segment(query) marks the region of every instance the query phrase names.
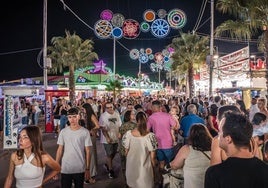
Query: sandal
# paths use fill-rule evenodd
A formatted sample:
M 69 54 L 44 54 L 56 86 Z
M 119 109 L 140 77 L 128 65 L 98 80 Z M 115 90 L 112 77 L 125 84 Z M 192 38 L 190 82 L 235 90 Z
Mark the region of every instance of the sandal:
M 97 181 L 93 178 L 91 178 L 89 179 L 84 181 L 85 184 L 93 184 Z

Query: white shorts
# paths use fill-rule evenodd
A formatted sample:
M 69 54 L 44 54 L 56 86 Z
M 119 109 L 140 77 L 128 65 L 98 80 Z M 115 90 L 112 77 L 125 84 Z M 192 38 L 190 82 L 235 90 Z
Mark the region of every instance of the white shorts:
M 60 125 L 60 119 L 54 119 L 54 125 L 55 127 L 59 125 Z

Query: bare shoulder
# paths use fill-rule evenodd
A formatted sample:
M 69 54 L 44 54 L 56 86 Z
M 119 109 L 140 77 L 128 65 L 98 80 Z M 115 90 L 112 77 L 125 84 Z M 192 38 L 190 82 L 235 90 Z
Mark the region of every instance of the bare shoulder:
M 51 160 L 52 159 L 51 155 L 50 155 L 47 153 L 43 153 L 42 156 L 42 161 L 45 163 Z
M 183 145 L 179 151 L 179 154 L 180 152 L 183 156 L 187 156 L 189 154 L 190 150 L 190 149 L 189 145 L 184 145 L 184 147 Z
M 11 160 L 13 161 L 17 161 L 18 159 L 17 152 L 16 151 L 12 153 L 10 157 Z

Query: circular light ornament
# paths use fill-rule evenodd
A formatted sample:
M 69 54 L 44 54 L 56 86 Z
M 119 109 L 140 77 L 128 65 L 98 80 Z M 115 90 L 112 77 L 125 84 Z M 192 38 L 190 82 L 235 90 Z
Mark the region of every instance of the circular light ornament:
M 149 9 L 150 10 L 146 10 L 144 13 L 143 17 L 146 22 L 151 22 L 155 20 L 155 12 L 154 11 Z
M 139 22 L 135 21 L 137 20 L 130 19 L 126 19 L 128 20 L 125 20 L 122 27 L 123 29 L 123 37 L 127 39 L 133 39 L 138 37 L 140 33 L 140 27 Z
M 113 28 L 110 22 L 106 20 L 100 20 L 96 22 L 94 27 L 94 31 L 97 37 L 98 37 L 102 39 L 106 39 L 110 37 L 112 33 Z
M 139 50 L 135 49 L 132 49 L 129 54 L 131 59 L 136 60 L 139 58 Z
M 155 59 L 154 57 L 156 63 L 160 64 L 161 63 L 163 62 L 163 58 L 164 58 L 161 52 L 157 52 L 155 55 Z
M 139 58 L 139 62 L 144 64 L 148 62 L 149 60 L 149 58 L 147 54 L 145 53 L 140 53 Z
M 162 38 L 168 35 L 169 31 L 170 31 L 170 27 L 167 21 L 163 19 L 156 19 L 156 21 L 155 19 L 151 25 L 151 32 L 155 37 Z
M 150 66 L 151 71 L 156 72 L 157 71 L 156 68 L 157 68 L 155 63 L 151 63 Z
M 169 61 L 170 58 L 168 56 L 164 56 L 163 59 L 164 63 L 170 62 Z
M 111 21 L 111 20 L 113 16 L 113 12 L 111 10 L 107 9 L 105 10 L 103 10 L 100 15 L 100 18 L 104 20 Z
M 184 27 L 185 25 L 187 20 L 186 15 L 182 10 L 178 9 L 173 9 L 168 13 L 167 20 L 171 28 L 176 29 L 180 29 Z
M 150 60 L 153 60 L 154 59 L 154 55 L 152 54 L 150 54 L 149 57 Z
M 168 50 L 167 49 L 163 49 L 162 52 L 163 56 L 169 56 L 170 54 Z
M 171 63 L 169 62 L 165 63 L 164 63 L 163 67 L 165 71 L 171 71 Z
M 150 54 L 152 54 L 152 49 L 150 48 L 146 48 L 145 51 L 145 53 L 149 55 Z
M 158 17 L 162 19 L 164 19 L 165 18 L 167 14 L 166 10 L 162 9 L 159 9 L 157 12 Z
M 123 23 L 125 20 L 124 16 L 121 14 L 117 13 L 115 14 L 114 14 L 111 20 L 112 25 L 115 27 L 122 27 L 123 25 Z
M 141 31 L 144 32 L 148 32 L 150 29 L 150 25 L 146 22 L 142 22 L 140 26 Z
M 117 39 L 118 39 L 122 38 L 123 34 L 123 32 L 121 28 L 117 27 L 115 27 L 112 31 L 112 36 Z

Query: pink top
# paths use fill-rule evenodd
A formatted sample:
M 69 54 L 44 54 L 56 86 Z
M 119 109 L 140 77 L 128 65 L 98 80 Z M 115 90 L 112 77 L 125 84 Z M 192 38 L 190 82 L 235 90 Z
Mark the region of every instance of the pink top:
M 147 123 L 147 129 L 152 130 L 153 133 L 155 133 L 157 141 L 158 141 L 158 149 L 169 149 L 173 147 L 173 143 L 171 135 L 171 127 L 174 127 L 176 124 L 175 120 L 173 119 L 171 115 L 165 112 L 156 112 L 149 116 Z

